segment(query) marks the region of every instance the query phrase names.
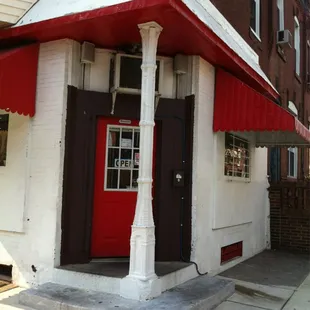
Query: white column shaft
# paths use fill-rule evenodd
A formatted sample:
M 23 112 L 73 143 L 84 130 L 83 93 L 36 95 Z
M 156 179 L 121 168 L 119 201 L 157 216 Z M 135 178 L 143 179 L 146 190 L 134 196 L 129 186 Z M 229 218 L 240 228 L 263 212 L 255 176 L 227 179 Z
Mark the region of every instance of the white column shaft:
M 160 295 L 160 282 L 155 273 L 155 230 L 153 217 L 152 196 L 153 157 L 154 143 L 154 114 L 155 92 L 156 63 L 157 45 L 159 36 L 162 30 L 161 26 L 154 22 L 139 25 L 142 42 L 142 49 L 143 57 L 141 69 L 142 73 L 141 105 L 140 126 L 140 156 L 138 186 L 138 194 L 134 220 L 132 228 L 130 258 L 130 266 L 129 275 L 123 283 L 122 296 L 141 300 L 151 298 Z

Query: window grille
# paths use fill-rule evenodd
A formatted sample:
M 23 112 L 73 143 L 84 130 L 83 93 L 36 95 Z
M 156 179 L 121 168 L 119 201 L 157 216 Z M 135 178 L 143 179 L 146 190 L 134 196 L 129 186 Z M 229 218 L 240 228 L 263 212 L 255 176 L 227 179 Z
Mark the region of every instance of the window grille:
M 232 134 L 226 133 L 225 140 L 225 175 L 234 177 L 245 178 L 250 179 L 250 150 L 248 141 L 237 136 Z

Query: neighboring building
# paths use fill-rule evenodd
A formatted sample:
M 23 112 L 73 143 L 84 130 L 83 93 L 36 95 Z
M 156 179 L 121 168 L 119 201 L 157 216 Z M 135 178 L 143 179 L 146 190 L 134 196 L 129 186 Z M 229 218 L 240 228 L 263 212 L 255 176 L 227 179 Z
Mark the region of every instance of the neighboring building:
M 0 217 L 0 265 L 13 265 L 13 282 L 23 286 L 34 286 L 49 282 L 112 293 L 139 300 L 155 297 L 164 291 L 198 275 L 192 262 L 196 263 L 200 272 L 218 273 L 264 250 L 269 244 L 269 213 L 266 146 L 298 146 L 309 144 L 310 132 L 294 116 L 277 105 L 278 94 L 259 66 L 258 56 L 209 1 L 183 0 L 124 1 L 110 0 L 108 6 L 102 7 L 101 1 L 41 0 L 13 27 L 0 30 L 0 111 L 0 186 L 1 190 Z M 169 270 L 157 277 L 156 268 L 163 262 L 175 262 Z M 180 261 L 186 262 L 180 270 Z
M 211 0 L 214 4 L 255 51 L 259 56 L 261 67 L 280 94 L 279 104 L 290 112 L 308 128 L 310 124 L 310 31 L 309 0 L 277 0 L 273 1 L 265 0 L 232 0 L 228 6 L 226 0 Z M 309 188 L 310 162 L 309 158 L 310 154 L 307 143 L 301 149 L 293 146 L 282 148 L 270 148 L 269 155 L 270 195 L 271 217 L 271 244 L 272 248 L 290 249 L 296 251 L 310 253 L 310 205 Z
M 253 49 L 258 54 L 261 67 L 279 93 L 280 97 L 279 104 L 294 114 L 308 128 L 310 124 L 310 61 L 309 0 L 276 0 L 272 1 L 266 0 L 232 0 L 229 4 L 224 0 L 210 0 Z M 270 149 L 269 164 L 269 171 L 272 181 L 302 179 L 309 176 L 309 149 L 303 148 L 299 149 L 291 147 L 279 149 L 275 148 Z

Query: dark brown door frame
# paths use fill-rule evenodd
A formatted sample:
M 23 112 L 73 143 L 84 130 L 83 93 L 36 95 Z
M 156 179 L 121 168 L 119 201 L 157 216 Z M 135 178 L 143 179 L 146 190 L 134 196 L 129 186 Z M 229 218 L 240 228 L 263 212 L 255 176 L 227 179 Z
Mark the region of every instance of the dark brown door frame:
M 156 239 L 156 259 L 164 261 L 176 261 L 181 260 L 181 254 L 187 261 L 190 257 L 191 245 L 191 215 L 192 163 L 193 124 L 194 96 L 190 96 L 185 100 L 161 99 L 156 114 L 156 122 L 160 136 L 157 133 L 156 176 L 155 184 L 156 190 L 154 199 L 155 207 Z M 62 226 L 61 264 L 85 263 L 90 261 L 89 253 L 91 237 L 92 213 L 93 197 L 95 162 L 96 136 L 96 125 L 98 117 L 111 117 L 112 94 L 78 90 L 73 87 L 69 87 L 68 94 L 65 159 L 64 168 L 63 197 Z M 140 113 L 140 96 L 118 95 L 115 107 L 114 117 L 123 118 L 139 119 Z M 173 188 L 172 170 L 185 170 L 186 182 L 184 188 Z M 165 159 L 169 164 L 169 170 L 161 161 Z M 166 241 L 170 235 L 174 236 L 170 243 Z M 183 231 L 181 239 L 181 216 L 183 223 Z M 173 147 L 180 152 L 174 155 Z M 182 135 L 182 139 L 175 138 Z M 165 191 L 165 195 L 160 194 Z M 182 247 L 180 243 L 182 238 Z

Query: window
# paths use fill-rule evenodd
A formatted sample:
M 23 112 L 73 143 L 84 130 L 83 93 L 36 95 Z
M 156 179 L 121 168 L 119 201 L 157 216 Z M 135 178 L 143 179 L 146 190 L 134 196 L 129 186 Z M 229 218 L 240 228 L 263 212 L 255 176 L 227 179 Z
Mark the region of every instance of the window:
M 242 178 L 250 178 L 250 154 L 249 143 L 248 141 L 234 135 L 226 133 L 225 140 L 225 175 L 230 176 Z
M 296 54 L 295 61 L 295 71 L 297 75 L 300 75 L 300 27 L 299 22 L 296 16 L 295 15 L 294 22 L 295 20 L 294 38 L 295 56 Z
M 252 30 L 258 37 L 259 39 L 260 35 L 260 0 L 251 0 L 251 13 L 250 22 L 250 26 Z
M 284 30 L 284 5 L 283 0 L 277 0 L 278 17 L 279 22 L 278 29 L 279 31 Z
M 108 140 L 107 153 L 105 186 L 106 190 L 131 191 L 137 191 L 138 185 L 137 183 L 139 166 L 139 148 L 140 134 L 139 127 L 117 126 L 108 126 Z
M 288 108 L 297 118 L 298 116 L 298 110 L 295 104 L 291 101 L 289 101 L 288 104 Z
M 0 114 L 0 166 L 6 166 L 7 148 L 8 130 L 9 115 L 7 114 Z
M 295 146 L 294 148 L 290 147 L 292 148 L 288 148 L 288 176 L 290 177 L 297 178 L 297 170 L 298 164 L 297 166 L 298 160 L 298 150 Z

